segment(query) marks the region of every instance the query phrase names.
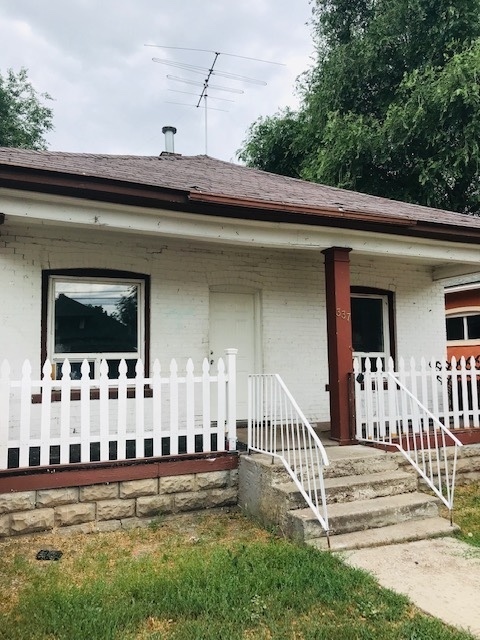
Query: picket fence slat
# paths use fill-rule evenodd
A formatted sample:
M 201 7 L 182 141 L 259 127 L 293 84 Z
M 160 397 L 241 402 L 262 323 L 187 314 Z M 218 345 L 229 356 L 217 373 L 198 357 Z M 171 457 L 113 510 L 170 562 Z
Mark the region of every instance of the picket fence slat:
M 0 468 L 7 468 L 8 456 L 9 419 L 10 411 L 10 364 L 5 360 L 1 363 L 0 372 L 0 455 Z
M 159 457 L 162 453 L 162 434 L 161 430 L 162 420 L 162 401 L 161 378 L 161 366 L 159 360 L 155 359 L 153 367 L 152 389 L 153 407 L 153 415 L 152 419 L 153 433 L 153 453 L 154 457 Z
M 41 418 L 40 441 L 46 441 L 48 438 L 50 430 L 51 412 L 51 392 L 52 388 L 51 371 L 51 364 L 47 359 L 42 370 L 43 375 L 42 379 L 43 383 L 42 388 L 42 405 Z M 45 447 L 41 447 L 40 454 L 40 465 L 45 467 L 49 462 L 49 450 Z
M 185 371 L 180 373 L 176 359 L 171 360 L 168 375 L 163 376 L 159 360 L 154 360 L 151 377 L 145 377 L 142 360 L 136 363 L 134 378 L 127 378 L 128 367 L 124 359 L 119 363 L 117 379 L 108 378 L 108 362 L 101 362 L 99 379 L 90 379 L 90 364 L 85 359 L 80 368 L 80 380 L 72 379 L 72 367 L 68 360 L 55 369 L 48 360 L 43 364 L 41 379 L 32 379 L 32 367 L 28 360 L 23 363 L 21 379 L 14 378 L 9 362 L 3 361 L 0 368 L 0 470 L 77 462 L 105 461 L 199 452 L 210 452 L 212 448 L 212 433 L 217 434 L 215 451 L 223 451 L 236 446 L 236 390 L 231 388 L 235 383 L 236 350 L 230 349 L 227 356 L 228 370 L 222 358 L 218 361 L 216 371 L 211 371 L 208 359 L 203 360 L 200 375 L 195 375 L 193 359 L 188 359 Z M 52 379 L 53 371 L 61 369 L 59 379 Z M 228 429 L 228 448 L 225 438 Z
M 145 440 L 145 424 L 144 401 L 144 387 L 145 383 L 144 372 L 144 367 L 142 361 L 138 360 L 136 364 L 135 373 L 136 371 L 135 384 L 135 453 L 136 457 L 145 457 L 145 452 L 144 448 Z
M 225 432 L 226 404 L 226 388 L 225 365 L 223 360 L 221 357 L 218 362 L 217 385 L 217 436 L 218 442 L 223 443 L 225 442 Z
M 212 430 L 211 432 L 211 409 L 210 378 L 210 365 L 208 359 L 204 358 L 202 365 L 202 370 L 203 374 L 201 380 L 203 415 L 203 422 L 202 426 L 206 445 L 210 448 Z M 233 380 L 231 384 L 235 384 Z

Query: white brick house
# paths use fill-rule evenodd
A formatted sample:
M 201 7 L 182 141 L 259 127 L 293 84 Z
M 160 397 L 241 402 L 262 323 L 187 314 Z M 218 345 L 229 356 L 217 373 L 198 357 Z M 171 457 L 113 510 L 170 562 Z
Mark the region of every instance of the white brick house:
M 238 347 L 238 418 L 246 418 L 246 373 L 279 372 L 310 421 L 332 421 L 332 436 L 341 442 L 349 441 L 346 373 L 351 372 L 352 350 L 360 355 L 446 357 L 443 279 L 479 269 L 480 219 L 354 193 L 248 169 L 203 156 L 187 157 L 167 153 L 157 157 L 106 156 L 0 149 L 0 281 L 3 301 L 0 307 L 0 360 L 7 359 L 16 371 L 27 357 L 38 377 L 45 358 L 60 364 L 65 356 L 88 358 L 93 371 L 105 353 L 110 360 L 142 358 L 150 368 L 154 358 L 188 360 L 217 359 L 226 347 Z M 76 302 L 99 299 L 106 290 L 113 306 L 133 290 L 137 305 L 134 346 L 108 348 L 98 339 L 91 348 L 64 347 L 58 335 L 62 318 L 55 301 L 75 289 Z

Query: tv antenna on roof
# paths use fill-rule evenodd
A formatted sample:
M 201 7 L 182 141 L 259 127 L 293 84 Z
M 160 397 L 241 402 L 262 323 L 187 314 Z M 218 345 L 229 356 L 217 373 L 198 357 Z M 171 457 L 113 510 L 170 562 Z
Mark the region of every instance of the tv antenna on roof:
M 245 93 L 242 89 L 215 84 L 211 84 L 212 76 L 266 87 L 267 82 L 246 76 L 219 70 L 216 65 L 220 56 L 225 56 L 280 66 L 287 66 L 282 63 L 211 50 L 147 44 L 145 46 L 172 50 L 201 52 L 213 54 L 213 59 L 209 67 L 205 67 L 156 57 L 151 58 L 154 62 L 195 74 L 204 76 L 203 81 L 189 79 L 167 74 L 167 78 L 174 81 L 190 85 L 201 87 L 200 93 L 192 93 L 185 91 L 169 89 L 176 92 L 196 96 L 198 99 L 195 105 L 181 102 L 168 102 L 170 103 L 204 109 L 205 116 L 204 120 L 205 126 L 205 154 L 208 154 L 208 108 L 224 112 L 228 110 L 209 106 L 208 98 L 230 102 L 234 100 L 209 95 L 209 89 L 238 94 Z M 201 105 L 203 100 L 203 108 Z

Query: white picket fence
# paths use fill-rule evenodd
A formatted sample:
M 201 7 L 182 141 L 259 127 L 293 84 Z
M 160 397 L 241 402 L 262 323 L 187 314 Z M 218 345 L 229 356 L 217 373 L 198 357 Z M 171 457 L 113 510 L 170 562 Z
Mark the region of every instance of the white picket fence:
M 126 361 L 120 362 L 118 379 L 109 379 L 107 361 L 101 363 L 99 379 L 91 379 L 88 361 L 82 363 L 80 380 L 71 380 L 71 366 L 67 359 L 63 364 L 61 380 L 52 380 L 52 364 L 47 360 L 43 366 L 41 379 L 33 379 L 30 361 L 24 361 L 21 377 L 12 376 L 10 364 L 4 360 L 0 367 L 0 470 L 81 462 L 102 461 L 231 450 L 236 449 L 236 349 L 227 349 L 225 359 L 219 359 L 215 371 L 211 371 L 210 362 L 205 357 L 199 375 L 195 373 L 193 361 L 189 358 L 184 372 L 180 372 L 176 361 L 172 359 L 168 371 L 164 373 L 158 360 L 154 360 L 151 376 L 145 377 L 142 361 L 136 363 L 135 378 L 128 379 Z
M 463 358 L 458 362 L 453 358 L 451 362 L 431 360 L 428 364 L 423 357 L 418 367 L 413 357 L 407 365 L 402 358 L 396 371 L 393 360 L 389 359 L 385 368 L 381 359 L 365 360 L 363 370 L 359 358 L 354 361 L 356 424 L 356 436 L 359 441 L 387 445 L 399 450 L 452 513 L 458 448 L 463 445 L 457 436 L 460 430 L 470 430 L 479 429 L 480 423 L 479 407 L 480 383 L 480 372 L 473 357 L 467 361 Z
M 467 359 L 446 361 L 434 359 L 428 361 L 423 357 L 418 364 L 413 357 L 407 362 L 400 357 L 397 369 L 390 357 L 385 366 L 381 359 L 371 360 L 366 358 L 362 372 L 360 360 L 356 359 L 354 363 L 354 375 L 356 383 L 356 431 L 357 438 L 373 436 L 383 438 L 398 431 L 399 426 L 410 426 L 410 430 L 419 431 L 422 420 L 429 420 L 421 415 L 420 404 L 435 416 L 444 426 L 453 431 L 461 429 L 478 429 L 480 425 L 480 368 L 474 357 Z M 407 401 L 406 396 L 400 393 L 396 380 L 416 398 L 418 402 Z

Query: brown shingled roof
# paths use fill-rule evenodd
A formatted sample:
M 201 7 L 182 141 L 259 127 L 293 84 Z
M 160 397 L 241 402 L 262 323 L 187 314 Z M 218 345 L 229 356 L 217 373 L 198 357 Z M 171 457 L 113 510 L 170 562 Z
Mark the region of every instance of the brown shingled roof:
M 51 180 L 56 176 L 68 176 L 72 179 L 92 179 L 137 187 L 145 187 L 182 192 L 188 201 L 279 211 L 304 213 L 313 216 L 323 211 L 335 212 L 335 217 L 345 218 L 362 216 L 371 217 L 372 222 L 379 217 L 384 223 L 440 225 L 475 230 L 475 236 L 480 228 L 480 218 L 401 202 L 304 181 L 249 168 L 215 159 L 205 155 L 193 156 L 183 156 L 175 154 L 163 154 L 159 156 L 108 155 L 27 150 L 10 148 L 0 148 L 0 177 L 10 170 L 22 170 L 40 172 Z

